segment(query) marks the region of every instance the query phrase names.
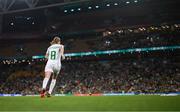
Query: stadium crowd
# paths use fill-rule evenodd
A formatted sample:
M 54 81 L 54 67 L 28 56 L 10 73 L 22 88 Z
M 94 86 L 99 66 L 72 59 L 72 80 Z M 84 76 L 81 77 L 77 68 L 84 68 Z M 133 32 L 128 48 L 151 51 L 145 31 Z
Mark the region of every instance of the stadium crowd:
M 179 65 L 171 60 L 159 59 L 148 59 L 140 60 L 130 60 L 126 61 L 116 60 L 112 61 L 84 62 L 69 62 L 63 63 L 63 67 L 61 72 L 58 78 L 57 85 L 55 91 L 55 93 L 75 94 L 80 93 L 84 93 L 88 94 L 93 93 L 121 93 L 128 92 L 143 93 L 176 92 L 180 92 L 180 72 Z M 1 87 L 0 88 L 0 93 L 17 93 L 26 95 L 27 94 L 38 94 L 41 87 L 43 76 L 44 64 L 30 63 L 32 64 L 17 66 L 11 66 L 11 72 L 5 80 L 0 82 Z M 8 74 L 3 74 L 6 75 Z

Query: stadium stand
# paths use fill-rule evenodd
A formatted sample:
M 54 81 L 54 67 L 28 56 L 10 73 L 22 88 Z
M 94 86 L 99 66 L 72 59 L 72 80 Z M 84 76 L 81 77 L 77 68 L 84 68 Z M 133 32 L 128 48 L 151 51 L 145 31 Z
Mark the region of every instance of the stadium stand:
M 63 63 L 63 68 L 61 74 L 59 75 L 58 82 L 56 89 L 56 93 L 64 93 L 69 94 L 82 93 L 86 94 L 95 93 L 121 93 L 125 92 L 125 93 L 129 92 L 142 93 L 161 93 L 176 92 L 180 91 L 179 89 L 180 81 L 179 83 L 180 73 L 179 64 L 168 59 L 155 59 L 151 59 L 128 60 L 101 61 L 95 62 L 69 62 Z M 30 94 L 38 94 L 42 82 L 44 64 L 30 63 L 32 64 L 25 64 L 17 66 L 11 65 L 11 69 L 6 69 L 5 73 L 1 71 L 1 81 L 1 86 L 0 93 L 8 93 L 25 94 L 23 95 Z M 3 75 L 7 77 L 3 79 Z M 9 66 L 6 67 L 9 68 Z

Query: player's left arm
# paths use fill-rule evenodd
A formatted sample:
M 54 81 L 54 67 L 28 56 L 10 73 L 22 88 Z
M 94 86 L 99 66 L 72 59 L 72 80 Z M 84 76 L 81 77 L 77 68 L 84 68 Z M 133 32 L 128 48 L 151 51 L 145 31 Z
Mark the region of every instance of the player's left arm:
M 49 52 L 49 48 L 48 48 L 45 55 L 45 59 L 48 60 Z

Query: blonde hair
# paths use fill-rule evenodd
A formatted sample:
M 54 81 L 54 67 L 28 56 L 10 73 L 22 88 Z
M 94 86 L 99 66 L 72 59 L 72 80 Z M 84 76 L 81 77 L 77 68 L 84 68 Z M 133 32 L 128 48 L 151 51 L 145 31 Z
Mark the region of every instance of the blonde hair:
M 50 43 L 51 45 L 55 44 L 59 44 L 61 41 L 60 37 L 56 37 L 58 36 L 54 37 L 54 38 Z

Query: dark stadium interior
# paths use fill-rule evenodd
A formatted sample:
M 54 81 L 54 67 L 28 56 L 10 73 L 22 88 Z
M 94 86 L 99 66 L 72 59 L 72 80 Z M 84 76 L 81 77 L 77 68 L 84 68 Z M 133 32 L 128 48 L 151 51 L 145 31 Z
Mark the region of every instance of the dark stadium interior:
M 80 1 L 76 0 L 70 0 L 66 2 L 62 0 L 39 0 L 33 4 L 22 1 L 16 2 L 8 1 L 6 5 L 0 0 L 0 86 L 0 93 L 13 94 L 13 93 L 26 95 L 33 94 L 38 94 L 41 87 L 42 81 L 44 74 L 45 59 L 32 59 L 32 56 L 45 55 L 46 50 L 50 44 L 50 42 L 54 36 L 60 36 L 65 47 L 65 53 L 91 52 L 112 50 L 127 49 L 144 48 L 168 46 L 180 46 L 180 0 L 84 0 Z M 146 93 L 157 93 L 180 92 L 180 48 L 175 49 L 144 52 L 113 54 L 93 56 L 67 57 L 62 63 L 62 70 L 58 78 L 58 82 L 54 93 L 68 94 L 83 93 L 121 93 L 125 92 Z

